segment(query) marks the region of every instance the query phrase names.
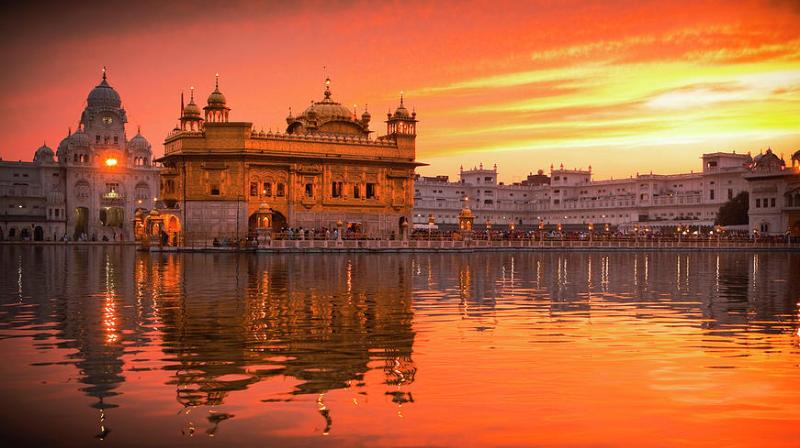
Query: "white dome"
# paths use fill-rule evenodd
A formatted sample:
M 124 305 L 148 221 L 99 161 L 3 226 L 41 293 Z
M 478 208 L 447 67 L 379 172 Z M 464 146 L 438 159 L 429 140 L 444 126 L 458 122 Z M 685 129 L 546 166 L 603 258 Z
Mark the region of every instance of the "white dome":
M 48 163 L 54 163 L 54 153 L 52 149 L 45 145 L 43 145 L 37 149 L 35 153 L 33 161 L 37 164 Z

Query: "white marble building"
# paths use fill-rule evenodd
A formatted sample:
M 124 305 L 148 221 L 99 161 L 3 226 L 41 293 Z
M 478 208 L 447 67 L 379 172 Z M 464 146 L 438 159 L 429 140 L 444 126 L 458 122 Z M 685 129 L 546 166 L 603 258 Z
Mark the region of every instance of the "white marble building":
M 119 95 L 109 84 L 104 70 L 101 82 L 89 92 L 76 132 L 70 132 L 59 144 L 56 153 L 44 144 L 35 153 L 33 162 L 0 162 L 0 235 L 4 239 L 32 239 L 39 240 L 68 239 L 125 240 L 133 239 L 132 222 L 136 209 L 153 209 L 159 187 L 159 168 L 153 165 L 150 144 L 139 132 L 128 141 L 125 127 L 127 116 Z
M 751 155 L 719 152 L 702 155 L 702 169 L 695 172 L 668 175 L 652 174 L 639 174 L 624 179 L 593 180 L 591 168 L 584 170 L 579 169 L 551 168 L 548 177 L 541 171 L 522 182 L 506 185 L 498 181 L 497 168 L 485 169 L 481 166 L 470 170 L 461 170 L 459 180 L 451 183 L 446 176 L 428 177 L 417 177 L 415 185 L 415 203 L 412 220 L 419 227 L 428 223 L 429 216 L 433 216 L 436 224 L 446 228 L 457 225 L 457 218 L 464 197 L 469 197 L 469 206 L 474 211 L 476 228 L 484 228 L 488 220 L 496 228 L 504 228 L 513 223 L 520 229 L 536 228 L 540 221 L 549 226 L 560 224 L 573 229 L 586 229 L 589 223 L 599 226 L 606 224 L 625 229 L 638 224 L 654 228 L 681 225 L 713 225 L 720 206 L 749 187 L 743 175 L 749 173 L 752 160 Z
M 776 235 L 789 233 L 794 237 L 800 237 L 800 150 L 796 151 L 791 158 L 791 165 L 787 166 L 786 162 L 771 151 L 766 152 L 755 157 L 751 172 L 744 176 L 749 184 L 749 228 L 761 235 Z

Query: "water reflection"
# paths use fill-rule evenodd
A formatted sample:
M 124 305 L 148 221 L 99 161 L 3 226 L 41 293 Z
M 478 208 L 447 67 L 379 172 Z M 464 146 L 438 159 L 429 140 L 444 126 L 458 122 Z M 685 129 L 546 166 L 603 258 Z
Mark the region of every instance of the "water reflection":
M 709 353 L 724 352 L 736 357 L 783 350 L 796 364 L 800 257 L 790 254 L 702 253 L 543 253 L 283 256 L 259 256 L 232 254 L 142 254 L 126 248 L 82 248 L 5 246 L 0 249 L 3 271 L 0 275 L 0 336 L 4 352 L 19 374 L 2 389 L 15 396 L 49 393 L 29 380 L 72 365 L 70 381 L 81 384 L 75 389 L 92 400 L 96 438 L 110 438 L 123 420 L 126 432 L 137 427 L 138 416 L 123 411 L 169 389 L 179 409 L 181 434 L 218 436 L 230 422 L 278 411 L 290 402 L 304 405 L 294 412 L 314 411 L 316 434 L 336 434 L 339 410 L 353 432 L 352 408 L 382 398 L 398 418 L 405 417 L 403 406 L 432 406 L 415 390 L 418 371 L 431 383 L 464 381 L 436 376 L 442 367 L 432 358 L 427 369 L 418 367 L 420 344 L 433 350 L 445 345 L 465 367 L 482 360 L 466 354 L 487 346 L 539 351 L 587 340 L 615 340 L 607 356 L 630 362 L 637 356 L 666 357 L 670 339 L 643 349 L 630 336 L 683 334 L 692 329 L 703 331 L 693 347 Z M 622 336 L 600 328 L 601 322 L 637 329 Z M 765 338 L 758 334 L 794 337 L 794 351 L 786 350 L 785 339 Z M 150 410 L 154 415 L 175 415 L 176 410 L 164 405 Z M 477 392 L 480 400 L 504 400 Z M 67 432 L 78 442 L 86 434 Z M 349 391 L 346 402 L 337 391 Z M 513 330 L 512 339 L 500 331 Z M 635 322 L 650 323 L 640 330 Z

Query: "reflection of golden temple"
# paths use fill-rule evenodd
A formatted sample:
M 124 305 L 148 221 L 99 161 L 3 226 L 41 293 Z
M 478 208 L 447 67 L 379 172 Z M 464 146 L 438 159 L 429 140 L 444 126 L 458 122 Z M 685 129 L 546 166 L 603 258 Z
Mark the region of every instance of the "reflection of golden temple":
M 159 269 L 136 271 L 149 276 L 165 276 L 157 282 L 165 291 L 154 291 L 159 310 L 164 350 L 175 363 L 172 383 L 176 387 L 178 401 L 187 407 L 221 405 L 229 394 L 246 389 L 255 383 L 275 378 L 294 377 L 299 383 L 285 392 L 290 395 L 323 394 L 330 390 L 363 386 L 364 377 L 374 361 L 383 361 L 384 383 L 395 388 L 413 383 L 416 371 L 412 356 L 413 339 L 410 283 L 410 273 L 401 259 L 394 258 L 381 263 L 370 262 L 365 255 L 351 258 L 332 258 L 321 264 L 294 263 L 285 258 L 237 258 L 236 262 L 208 259 L 204 263 L 190 265 L 178 262 L 176 270 Z M 209 295 L 207 291 L 215 289 L 218 277 L 235 278 L 240 269 L 247 270 L 236 283 L 230 285 L 232 295 L 244 294 L 244 301 Z M 410 395 L 391 391 L 396 400 L 412 402 Z M 330 411 L 326 408 L 323 415 L 330 431 Z M 181 291 L 178 296 L 167 285 L 177 283 Z M 315 279 L 313 288 L 305 287 L 307 279 Z M 209 277 L 209 270 L 218 274 Z

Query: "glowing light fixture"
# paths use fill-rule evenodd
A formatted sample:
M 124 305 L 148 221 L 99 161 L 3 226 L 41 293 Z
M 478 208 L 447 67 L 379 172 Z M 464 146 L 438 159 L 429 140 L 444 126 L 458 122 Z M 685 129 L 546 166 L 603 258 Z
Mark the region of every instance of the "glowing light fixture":
M 117 165 L 118 164 L 118 160 L 115 158 L 109 158 L 105 160 L 105 165 L 109 167 L 113 167 Z

